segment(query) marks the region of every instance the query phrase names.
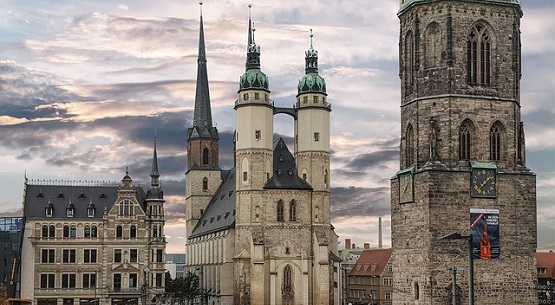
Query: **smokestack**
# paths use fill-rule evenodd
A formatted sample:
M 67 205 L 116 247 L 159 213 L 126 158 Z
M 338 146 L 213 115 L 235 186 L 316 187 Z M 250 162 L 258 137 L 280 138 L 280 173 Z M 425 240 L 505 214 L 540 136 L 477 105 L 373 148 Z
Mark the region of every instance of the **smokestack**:
M 364 249 L 370 249 L 370 243 L 364 243 Z
M 381 248 L 382 248 L 382 217 L 379 217 L 379 229 L 378 236 L 379 234 L 378 239 L 378 247 Z
M 350 249 L 351 247 L 351 239 L 345 239 L 345 249 Z

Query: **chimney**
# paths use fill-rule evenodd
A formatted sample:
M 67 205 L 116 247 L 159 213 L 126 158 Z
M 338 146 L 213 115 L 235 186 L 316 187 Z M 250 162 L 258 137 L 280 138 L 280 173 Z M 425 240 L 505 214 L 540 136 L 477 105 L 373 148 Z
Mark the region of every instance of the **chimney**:
M 382 248 L 382 217 L 379 217 L 379 229 L 378 236 L 379 234 L 378 239 L 378 248 Z
M 370 243 L 364 243 L 364 249 L 370 249 Z
M 345 239 L 345 249 L 350 249 L 351 247 L 351 239 Z
M 352 249 L 356 249 L 356 246 L 353 242 L 352 247 Z

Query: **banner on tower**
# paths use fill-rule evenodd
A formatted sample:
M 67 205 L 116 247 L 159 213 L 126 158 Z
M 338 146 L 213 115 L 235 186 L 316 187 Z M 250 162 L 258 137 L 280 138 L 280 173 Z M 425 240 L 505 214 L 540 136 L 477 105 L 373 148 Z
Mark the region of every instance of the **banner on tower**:
M 499 209 L 470 209 L 470 229 L 472 236 L 473 257 L 476 259 L 490 260 L 499 258 L 500 253 L 499 218 Z

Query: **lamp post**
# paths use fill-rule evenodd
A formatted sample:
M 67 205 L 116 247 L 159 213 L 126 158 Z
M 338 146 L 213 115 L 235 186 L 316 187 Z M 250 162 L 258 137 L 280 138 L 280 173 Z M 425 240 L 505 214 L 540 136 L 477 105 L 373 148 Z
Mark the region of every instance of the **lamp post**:
M 469 305 L 474 305 L 474 261 L 472 247 L 473 246 L 472 241 L 472 233 L 466 236 L 459 233 L 451 233 L 439 238 L 439 240 L 443 240 L 466 239 L 468 242 L 468 261 L 469 265 L 468 269 L 469 283 Z

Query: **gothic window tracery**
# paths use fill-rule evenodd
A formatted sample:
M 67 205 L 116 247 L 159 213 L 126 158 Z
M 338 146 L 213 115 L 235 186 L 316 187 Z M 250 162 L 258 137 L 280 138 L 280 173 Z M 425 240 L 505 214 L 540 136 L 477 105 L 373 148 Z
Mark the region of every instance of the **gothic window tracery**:
M 208 181 L 207 177 L 204 177 L 203 180 L 203 192 L 207 192 L 208 190 Z
M 490 141 L 490 160 L 498 161 L 501 160 L 502 154 L 502 128 L 500 122 L 495 122 L 490 129 L 489 137 Z
M 426 51 L 426 56 L 425 54 L 426 62 L 426 68 L 432 68 L 440 66 L 441 52 L 441 38 L 440 27 L 436 22 L 432 22 L 427 26 L 426 33 L 427 41 L 425 45 Z
M 209 152 L 208 148 L 204 148 L 203 151 L 203 165 L 208 165 L 209 163 Z
M 409 124 L 406 131 L 405 138 L 405 167 L 409 167 L 413 165 L 414 163 L 414 133 L 412 125 Z
M 491 86 L 491 71 L 492 70 L 491 55 L 492 43 L 490 33 L 487 27 L 482 24 L 476 24 L 472 29 L 467 39 L 467 83 L 471 85 L 486 86 Z
M 467 118 L 461 125 L 459 131 L 459 160 L 469 160 L 472 156 L 471 151 L 472 147 L 472 124 Z
M 282 200 L 279 200 L 277 206 L 277 221 L 279 222 L 283 222 L 284 220 L 284 204 Z
M 293 199 L 290 204 L 289 211 L 290 216 L 289 214 L 290 221 L 297 221 L 296 212 L 296 203 Z
M 282 293 L 285 298 L 286 299 L 290 298 L 294 293 L 293 287 L 292 276 L 292 270 L 291 266 L 288 265 L 284 268 L 283 275 Z
M 405 37 L 404 53 L 405 81 L 405 90 L 407 95 L 412 94 L 414 83 L 414 67 L 415 63 L 414 52 L 414 39 L 412 31 L 408 31 Z

